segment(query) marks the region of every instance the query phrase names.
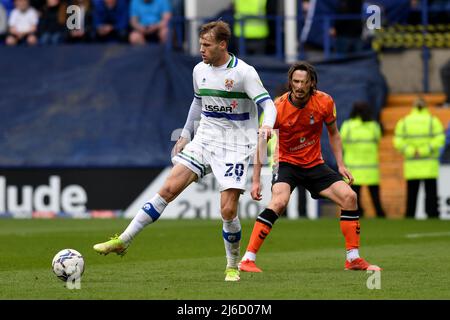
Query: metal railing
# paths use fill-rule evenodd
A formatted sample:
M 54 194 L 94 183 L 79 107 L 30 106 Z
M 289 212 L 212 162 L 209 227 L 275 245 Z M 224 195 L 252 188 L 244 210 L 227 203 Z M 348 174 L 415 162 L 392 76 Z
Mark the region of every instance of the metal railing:
M 288 17 L 278 15 L 256 16 L 244 16 L 237 20 L 230 16 L 221 18 L 232 23 L 230 25 L 233 30 L 234 21 L 238 21 L 242 30 L 247 19 L 264 19 L 275 27 L 272 30 L 275 42 L 275 53 L 267 56 L 271 56 L 281 61 L 286 59 L 284 35 L 285 32 L 284 27 L 285 22 L 291 19 L 295 19 L 297 23 L 297 48 L 296 59 L 308 59 L 308 53 L 305 49 L 305 43 L 301 41 L 301 35 L 305 21 L 304 17 L 300 13 L 296 16 Z M 360 20 L 363 25 L 367 17 L 363 14 L 328 14 L 314 17 L 315 22 L 319 22 L 322 26 L 322 36 L 323 58 L 326 60 L 336 58 L 347 58 L 349 55 L 333 52 L 334 43 L 329 31 L 336 21 L 343 20 L 347 21 L 354 20 Z M 175 47 L 192 53 L 190 46 L 189 31 L 189 25 L 194 22 L 199 26 L 204 23 L 212 20 L 216 18 L 207 17 L 192 19 L 188 19 L 179 16 L 172 19 L 170 24 L 171 40 L 167 44 L 167 49 L 171 51 Z M 450 6 L 444 9 L 443 8 L 429 7 L 428 0 L 422 0 L 420 9 L 421 15 L 421 23 L 424 27 L 422 33 L 426 35 L 429 23 L 429 13 L 450 10 Z M 429 77 L 430 49 L 425 43 L 422 47 L 423 79 L 423 92 L 429 92 Z M 242 31 L 241 34 L 237 39 L 237 46 L 240 56 L 246 56 L 247 51 L 245 38 Z M 360 52 L 365 53 L 371 51 L 371 49 L 367 49 Z
M 281 61 L 285 58 L 283 33 L 284 35 L 284 23 L 288 20 L 297 20 L 297 32 L 298 50 L 297 54 L 298 58 L 304 58 L 306 54 L 304 47 L 305 43 L 301 41 L 300 36 L 303 29 L 303 25 L 304 21 L 303 17 L 286 17 L 278 15 L 269 15 L 265 16 L 246 16 L 236 21 L 240 24 L 242 30 L 246 21 L 250 19 L 265 19 L 268 23 L 272 22 L 274 26 L 275 53 L 272 55 Z M 213 20 L 215 18 L 208 17 L 189 19 L 180 16 L 172 17 L 170 24 L 170 32 L 172 41 L 168 41 L 167 47 L 170 51 L 175 47 L 182 48 L 186 51 L 190 52 L 189 43 L 189 35 L 187 31 L 190 23 L 196 23 L 199 25 Z M 332 49 L 332 40 L 328 31 L 332 25 L 333 21 L 338 20 L 362 20 L 362 15 L 324 15 L 315 17 L 316 21 L 322 22 L 323 28 L 322 44 L 325 59 L 335 58 Z M 237 47 L 241 56 L 247 55 L 246 48 L 246 40 L 242 31 L 241 35 L 237 38 Z M 235 21 L 231 17 L 225 21 Z M 229 26 L 233 29 L 233 23 Z M 185 36 L 183 40 L 183 33 Z
M 216 18 L 210 17 L 203 17 L 192 19 L 188 19 L 181 16 L 174 16 L 170 22 L 170 34 L 169 39 L 173 40 L 167 42 L 167 49 L 170 50 L 181 47 L 188 52 L 192 52 L 189 46 L 190 41 L 189 36 L 189 24 L 194 23 L 198 25 L 214 20 Z M 236 20 L 240 25 L 241 30 L 243 30 L 246 20 L 253 19 L 265 19 L 268 23 L 273 21 L 275 28 L 275 52 L 274 56 L 280 60 L 284 60 L 283 39 L 283 22 L 287 19 L 283 16 L 277 15 L 269 15 L 265 16 L 245 16 L 238 20 Z M 237 37 L 237 47 L 241 56 L 247 56 L 246 40 L 242 31 L 240 37 Z M 233 21 L 230 25 L 233 33 L 234 20 L 235 21 L 233 17 L 220 17 L 225 21 Z M 183 40 L 183 33 L 185 37 Z

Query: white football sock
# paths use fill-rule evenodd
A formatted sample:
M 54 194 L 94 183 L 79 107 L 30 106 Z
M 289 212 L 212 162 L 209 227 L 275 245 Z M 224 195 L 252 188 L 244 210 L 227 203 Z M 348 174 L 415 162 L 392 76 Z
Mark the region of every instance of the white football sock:
M 357 249 L 352 249 L 347 251 L 347 259 L 350 263 L 351 262 L 356 259 L 360 257 L 359 254 L 359 250 Z
M 249 260 L 254 261 L 256 261 L 256 254 L 250 251 L 246 251 L 246 252 L 243 257 L 241 261 Z
M 234 219 L 230 220 L 223 220 L 223 235 L 226 253 L 227 261 L 227 268 L 237 268 L 238 266 L 240 255 L 241 226 L 240 221 L 238 215 Z
M 143 207 L 141 208 L 125 230 L 119 237 L 123 241 L 126 243 L 130 243 L 139 232 L 147 225 L 156 221 L 162 213 L 167 205 L 167 202 L 157 193 L 149 202 L 145 203 Z

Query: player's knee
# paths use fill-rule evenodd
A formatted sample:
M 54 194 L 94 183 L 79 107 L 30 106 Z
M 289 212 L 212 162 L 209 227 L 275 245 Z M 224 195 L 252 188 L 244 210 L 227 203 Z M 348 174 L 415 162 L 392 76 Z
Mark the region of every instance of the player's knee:
M 171 185 L 164 185 L 158 192 L 161 197 L 168 203 L 175 199 L 178 193 L 176 189 Z
M 344 194 L 343 203 L 343 208 L 350 210 L 351 210 L 357 207 L 357 195 L 354 191 L 350 189 Z
M 235 216 L 236 212 L 236 208 L 232 205 L 223 205 L 221 208 L 221 214 L 224 219 L 233 219 Z

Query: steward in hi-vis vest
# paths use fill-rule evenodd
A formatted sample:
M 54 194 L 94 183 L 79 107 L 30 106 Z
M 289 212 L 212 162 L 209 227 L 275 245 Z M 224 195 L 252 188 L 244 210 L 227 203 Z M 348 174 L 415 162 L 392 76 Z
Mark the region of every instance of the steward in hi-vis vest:
M 381 136 L 381 130 L 379 125 L 375 120 L 368 121 L 364 121 L 359 117 L 344 121 L 341 128 L 341 134 L 344 150 L 344 161 L 347 167 L 352 173 L 355 179 L 354 184 L 357 185 L 379 185 L 379 168 L 378 147 Z
M 407 204 L 406 217 L 414 217 L 416 209 L 416 199 L 421 180 L 425 181 L 426 201 L 426 212 L 429 217 L 439 217 L 439 213 L 437 201 L 437 179 L 439 172 L 439 159 L 440 149 L 445 145 L 445 137 L 442 123 L 438 118 L 432 115 L 428 109 L 424 100 L 418 99 L 410 113 L 399 121 L 395 128 L 395 134 L 393 142 L 395 147 L 404 157 L 404 167 L 403 172 L 408 185 L 407 196 Z
M 355 102 L 349 119 L 343 122 L 340 131 L 343 145 L 344 157 L 344 163 L 350 171 L 355 179 L 352 188 L 358 195 L 358 208 L 363 215 L 360 199 L 360 194 L 361 186 L 368 186 L 377 216 L 384 217 L 385 215 L 381 205 L 379 194 L 379 182 L 380 182 L 378 149 L 381 136 L 381 132 L 380 125 L 373 119 L 370 107 L 367 102 Z
M 243 26 L 243 34 L 244 38 L 249 39 L 261 39 L 266 38 L 269 34 L 269 29 L 267 21 L 265 19 L 257 18 L 258 17 L 266 15 L 266 0 L 234 0 L 234 7 L 235 13 L 234 17 L 236 21 L 235 22 L 233 31 L 236 37 L 240 37 L 242 32 L 241 27 L 240 19 L 244 18 Z M 246 16 L 254 16 L 254 18 L 245 19 Z
M 241 35 L 244 40 L 245 46 L 244 52 L 238 52 L 241 54 L 266 54 L 267 39 L 270 33 L 269 26 L 267 19 L 261 18 L 267 15 L 266 4 L 267 6 L 267 0 L 234 0 L 234 18 L 235 22 L 233 27 L 233 31 L 235 38 L 240 39 Z M 240 46 L 239 44 L 239 49 L 244 49 Z

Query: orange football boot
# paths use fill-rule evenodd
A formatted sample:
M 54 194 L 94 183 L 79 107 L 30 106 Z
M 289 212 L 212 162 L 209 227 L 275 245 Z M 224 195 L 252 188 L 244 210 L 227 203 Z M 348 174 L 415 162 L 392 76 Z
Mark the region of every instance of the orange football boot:
M 358 258 L 350 262 L 347 260 L 346 259 L 345 266 L 345 270 L 365 270 L 376 271 L 380 271 L 383 269 L 379 267 L 379 266 L 368 263 L 368 262 L 361 258 Z
M 257 273 L 262 272 L 262 270 L 256 266 L 255 261 L 254 261 L 247 259 L 248 260 L 241 261 L 239 264 L 239 270 L 245 272 L 252 272 Z

